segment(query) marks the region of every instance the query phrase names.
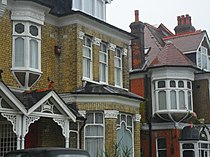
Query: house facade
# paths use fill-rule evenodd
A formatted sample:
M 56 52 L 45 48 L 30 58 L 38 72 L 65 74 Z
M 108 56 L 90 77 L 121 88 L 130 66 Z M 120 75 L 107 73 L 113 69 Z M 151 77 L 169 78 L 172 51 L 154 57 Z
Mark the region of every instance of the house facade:
M 192 26 L 191 18 L 188 14 L 177 17 L 177 25 L 175 28 L 175 35 L 161 23 L 158 27 L 139 21 L 138 10 L 135 13 L 135 22 L 131 23 L 130 27 L 133 34 L 138 35 L 140 39 L 132 40 L 132 69 L 130 73 L 131 91 L 139 95 L 144 97 L 146 101 L 142 103 L 140 111 L 142 116 L 141 137 L 141 149 L 143 157 L 187 157 L 191 156 L 202 157 L 206 157 L 210 156 L 209 129 L 209 125 L 210 121 L 208 111 L 209 113 L 209 62 L 210 48 L 208 35 L 206 31 L 197 30 Z
M 0 0 L 0 67 L 1 71 L 0 84 L 0 156 L 2 157 L 8 151 L 33 147 L 61 147 L 80 148 L 88 150 L 91 156 L 107 155 L 112 156 L 117 153 L 122 153 L 125 149 L 129 152 L 129 156 L 134 157 L 140 156 L 140 121 L 141 117 L 139 111 L 140 104 L 144 99 L 140 96 L 129 91 L 129 76 L 128 57 L 130 40 L 137 37 L 132 34 L 106 23 L 106 5 L 110 4 L 112 0 L 35 0 L 8 0 Z

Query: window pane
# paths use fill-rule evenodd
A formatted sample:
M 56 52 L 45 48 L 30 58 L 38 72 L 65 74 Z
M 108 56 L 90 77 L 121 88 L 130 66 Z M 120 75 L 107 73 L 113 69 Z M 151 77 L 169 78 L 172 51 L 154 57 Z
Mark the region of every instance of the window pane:
M 85 122 L 89 124 L 90 123 L 94 123 L 94 117 L 93 113 L 87 113 L 86 115 L 87 121 Z
M 15 41 L 15 66 L 20 66 L 20 67 L 24 66 L 24 39 L 22 38 L 16 38 Z
M 177 109 L 176 95 L 176 91 L 171 91 L 170 93 L 171 105 L 171 109 Z
M 103 136 L 103 127 L 98 125 L 89 125 L 91 126 L 86 126 L 85 130 L 86 132 L 86 136 Z
M 30 40 L 30 67 L 33 68 L 38 69 L 38 42 L 35 40 Z
M 184 91 L 179 91 L 179 108 L 181 109 L 185 109 L 185 102 Z
M 188 109 L 191 110 L 192 110 L 192 104 L 191 100 L 192 98 L 191 91 L 188 91 Z
M 103 19 L 104 11 L 104 7 L 103 6 L 105 5 L 102 0 L 97 0 L 97 5 L 96 12 L 96 16 L 101 19 Z
M 121 75 L 121 69 L 115 68 L 115 85 L 121 86 L 121 77 L 122 73 Z
M 99 68 L 100 81 L 105 82 L 106 82 L 107 75 L 106 77 L 107 73 L 107 68 L 106 64 L 103 64 L 101 62 L 99 67 L 100 69 Z
M 162 110 L 166 109 L 166 92 L 164 91 L 160 91 L 158 94 L 159 106 L 159 110 Z
M 89 78 L 90 78 L 90 60 L 85 58 L 83 58 L 83 76 Z
M 182 81 L 178 81 L 178 87 L 180 88 L 184 88 L 184 82 Z
M 165 86 L 165 81 L 159 81 L 158 84 L 158 88 L 164 88 Z
M 175 81 L 170 81 L 170 87 L 176 87 L 176 85 Z
M 191 84 L 188 80 L 187 84 L 187 88 L 191 89 Z
M 192 150 L 184 150 L 183 153 L 183 157 L 195 157 L 194 151 Z
M 158 149 L 166 149 L 166 139 L 164 138 L 159 138 L 161 139 L 157 139 Z
M 104 153 L 103 144 L 103 138 L 86 138 L 85 145 L 87 151 L 88 149 L 89 154 L 90 152 L 91 157 L 103 156 L 101 155 Z
M 84 0 L 84 11 L 89 14 L 92 15 L 93 15 L 93 0 Z
M 95 123 L 98 124 L 103 124 L 103 114 L 101 113 L 95 113 Z

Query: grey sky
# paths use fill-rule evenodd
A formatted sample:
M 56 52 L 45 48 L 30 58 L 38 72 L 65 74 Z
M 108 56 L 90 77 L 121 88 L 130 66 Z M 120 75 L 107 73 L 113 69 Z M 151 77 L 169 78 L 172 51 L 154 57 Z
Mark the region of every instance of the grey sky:
M 134 10 L 139 10 L 139 17 L 141 21 L 157 26 L 162 23 L 174 33 L 174 28 L 177 24 L 177 16 L 189 14 L 192 19 L 192 25 L 198 30 L 206 30 L 209 36 L 210 34 L 210 0 L 113 0 L 111 4 L 107 5 L 107 22 L 124 30 L 130 32 L 129 24 L 134 21 Z

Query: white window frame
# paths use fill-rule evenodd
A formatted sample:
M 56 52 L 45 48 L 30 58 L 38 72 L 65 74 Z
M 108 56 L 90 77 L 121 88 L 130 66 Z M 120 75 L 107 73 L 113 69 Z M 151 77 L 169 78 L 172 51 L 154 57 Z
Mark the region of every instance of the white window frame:
M 100 155 L 104 154 L 105 148 L 105 120 L 103 112 L 90 112 L 92 111 L 86 113 L 86 118 L 87 116 L 87 114 L 93 114 L 93 122 L 91 123 L 88 122 L 88 119 L 87 119 L 86 124 L 84 130 L 85 130 L 84 133 L 85 140 L 84 141 L 84 145 L 86 150 L 88 150 L 91 155 L 93 155 L 92 152 L 90 152 L 87 148 L 86 144 L 86 140 L 89 138 L 90 139 L 102 139 L 103 141 L 103 146 L 102 150 L 103 148 L 102 152 L 99 153 L 99 155 Z M 103 127 L 103 134 L 104 135 L 100 136 L 95 135 L 89 136 L 86 134 L 86 130 L 88 126 L 98 126 Z M 103 117 L 103 122 L 101 123 L 96 123 L 96 114 L 101 114 Z M 97 147 L 98 146 L 94 146 L 95 150 Z
M 73 8 L 73 10 L 78 10 L 82 11 L 86 13 L 102 20 L 105 21 L 106 15 L 105 16 L 106 6 L 106 1 L 104 0 L 73 0 L 72 4 Z M 91 3 L 88 1 L 91 1 L 92 5 L 92 9 L 86 10 L 85 6 L 86 7 Z M 99 7 L 99 3 L 103 5 L 102 6 L 100 9 Z
M 36 72 L 41 73 L 41 26 L 31 22 L 27 22 L 21 21 L 23 22 L 18 21 L 14 21 L 13 24 L 13 51 L 12 68 L 14 70 L 28 70 Z M 22 38 L 24 41 L 24 65 L 22 66 L 17 66 L 15 63 L 15 57 L 16 53 L 15 46 L 15 40 L 18 38 Z M 35 40 L 36 41 L 38 45 L 37 50 L 37 68 L 31 67 L 30 64 L 30 51 L 31 53 L 30 42 L 31 40 Z M 15 25 L 19 23 L 20 23 L 24 25 L 24 32 L 22 33 L 17 33 L 15 30 Z M 32 36 L 34 35 L 30 34 L 30 26 L 32 26 L 32 25 L 37 27 L 38 31 L 38 35 L 36 36 Z
M 83 43 L 82 58 L 82 72 L 83 80 L 92 81 L 92 76 L 93 78 L 92 73 L 92 41 L 91 37 L 87 36 L 84 36 L 83 39 Z M 84 59 L 86 59 L 88 61 L 90 69 L 89 70 L 89 74 L 87 73 L 84 73 L 84 67 L 85 69 L 84 64 Z M 90 57 L 84 55 L 84 49 L 86 49 L 90 51 Z M 86 42 L 87 42 L 88 39 L 90 42 L 90 46 L 88 46 Z M 89 77 L 87 76 L 88 74 L 89 76 Z M 88 72 L 88 70 L 86 71 Z
M 200 69 L 209 70 L 210 70 L 210 64 L 209 66 L 210 62 L 209 59 L 208 52 L 207 48 L 203 46 L 202 45 L 199 49 L 199 51 L 197 53 L 197 65 Z M 204 62 L 206 59 L 206 63 Z
M 114 54 L 114 72 L 115 86 L 120 87 L 122 87 L 122 79 L 123 81 L 122 76 L 123 76 L 122 71 L 122 49 L 118 47 L 116 47 Z M 115 64 L 117 63 L 121 64 L 119 65 Z M 119 52 L 119 57 L 118 55 Z M 118 79 L 119 76 L 119 81 Z M 118 73 L 119 71 L 119 75 Z
M 156 80 L 154 84 L 154 90 L 156 106 L 156 111 L 169 110 L 184 110 L 184 111 L 188 110 L 193 111 L 192 93 L 192 81 L 188 80 L 181 80 L 171 79 L 169 80 Z M 166 108 L 164 109 L 160 109 L 159 106 L 159 101 L 158 96 L 159 98 L 159 93 L 162 92 L 163 90 L 166 94 L 165 93 L 166 99 L 165 97 L 166 103 Z M 171 101 L 171 91 L 175 91 L 176 93 L 176 97 L 175 99 L 177 104 L 175 108 L 172 108 Z M 183 107 L 181 109 L 180 107 L 179 96 L 179 92 L 184 92 L 184 101 L 185 103 Z M 159 86 L 158 88 L 158 83 L 162 81 L 166 82 L 165 83 L 165 87 L 160 88 Z M 175 81 L 175 87 L 171 87 L 170 84 L 171 81 Z M 181 81 L 183 81 L 184 85 L 183 87 L 179 87 L 178 84 Z M 189 86 L 188 88 L 188 84 L 189 82 Z M 189 96 L 191 97 L 189 100 Z M 190 100 L 191 102 L 188 101 Z
M 99 59 L 99 81 L 100 83 L 104 83 L 107 84 L 108 82 L 108 48 L 106 43 L 102 42 L 100 44 Z M 101 60 L 100 61 L 100 57 L 101 55 L 105 57 L 105 61 Z M 102 72 L 105 72 L 105 77 L 104 75 L 102 80 L 101 78 L 103 74 L 102 73 Z M 102 46 L 105 46 L 105 50 L 102 49 Z
M 159 151 L 166 151 L 166 156 L 167 154 L 167 143 L 166 142 L 167 142 L 166 138 L 162 137 L 158 138 L 156 140 L 156 156 L 159 157 Z M 164 139 L 165 140 L 166 146 L 165 148 L 160 148 L 159 150 L 158 140 L 161 140 L 159 139 Z

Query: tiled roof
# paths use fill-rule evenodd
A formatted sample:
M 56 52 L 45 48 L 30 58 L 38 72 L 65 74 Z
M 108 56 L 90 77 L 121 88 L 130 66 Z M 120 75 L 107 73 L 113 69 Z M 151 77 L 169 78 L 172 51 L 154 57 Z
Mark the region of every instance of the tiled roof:
M 204 36 L 204 32 L 198 31 L 197 32 L 193 32 L 185 34 L 177 35 L 164 38 L 163 38 L 165 42 L 169 41 L 170 40 L 174 45 L 175 46 L 181 51 L 184 53 L 184 52 L 197 51 L 198 47 L 199 47 Z
M 140 100 L 143 100 L 143 98 L 135 94 L 124 89 L 119 88 L 107 85 L 97 84 L 89 82 L 87 82 L 85 86 L 78 89 L 72 92 L 74 94 L 93 94 L 110 95 L 116 95 L 132 98 Z
M 171 43 L 170 42 L 166 44 L 161 51 L 158 52 L 156 56 L 153 60 L 149 66 L 150 67 L 168 66 L 189 66 L 194 67 L 195 65 L 178 49 Z

